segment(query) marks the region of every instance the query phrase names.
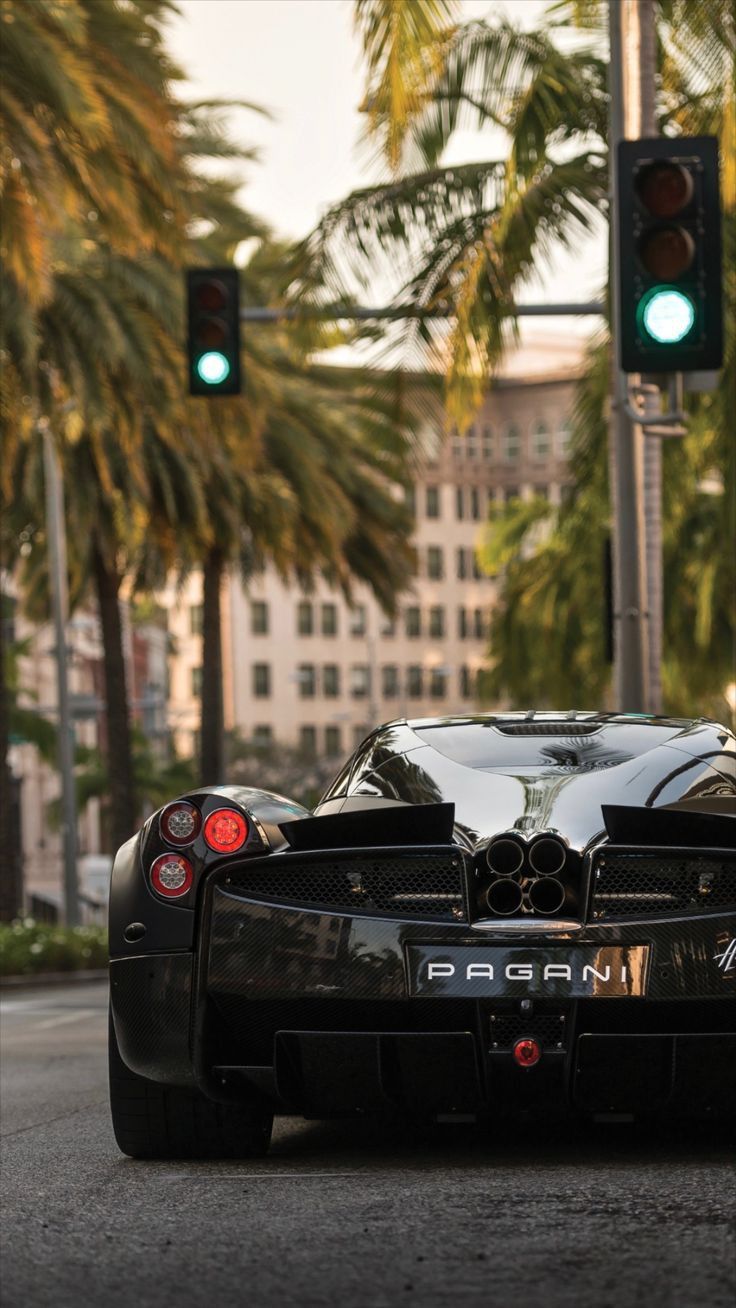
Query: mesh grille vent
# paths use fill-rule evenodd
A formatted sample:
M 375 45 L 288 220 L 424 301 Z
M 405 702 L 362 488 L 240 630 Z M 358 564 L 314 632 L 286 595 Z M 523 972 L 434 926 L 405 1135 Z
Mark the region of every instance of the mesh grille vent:
M 728 858 L 703 858 L 679 855 L 675 850 L 671 855 L 605 854 L 599 860 L 593 874 L 592 916 L 597 920 L 659 914 L 708 912 L 723 907 L 736 907 L 736 861 Z
M 466 920 L 463 889 L 464 871 L 461 856 L 450 853 L 361 858 L 333 856 L 310 861 L 288 857 L 270 860 L 259 866 L 248 865 L 228 870 L 227 890 L 248 898 L 303 907 L 325 908 L 365 915 L 383 915 L 400 918 L 458 921 Z

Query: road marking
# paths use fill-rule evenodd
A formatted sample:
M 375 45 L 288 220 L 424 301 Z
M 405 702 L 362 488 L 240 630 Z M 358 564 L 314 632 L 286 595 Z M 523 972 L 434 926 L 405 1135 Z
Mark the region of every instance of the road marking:
M 33 1030 L 36 1032 L 53 1028 L 62 1025 L 99 1015 L 100 1010 L 96 1009 L 84 1009 L 54 1017 L 33 1025 Z
M 210 1172 L 203 1174 L 196 1172 L 180 1172 L 163 1174 L 160 1179 L 173 1181 L 198 1179 L 209 1182 L 219 1180 L 234 1179 L 241 1181 L 259 1180 L 304 1179 L 325 1179 L 355 1177 L 355 1172 L 347 1171 L 343 1172 L 316 1172 L 300 1173 L 272 1172 L 250 1173 L 243 1172 L 227 1173 Z

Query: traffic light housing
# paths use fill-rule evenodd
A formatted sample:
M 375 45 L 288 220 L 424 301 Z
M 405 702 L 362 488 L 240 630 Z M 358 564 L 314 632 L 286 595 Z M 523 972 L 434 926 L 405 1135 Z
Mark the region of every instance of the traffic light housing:
M 240 360 L 239 277 L 235 267 L 226 268 L 190 269 L 186 274 L 187 308 L 187 345 L 189 393 L 196 396 L 237 395 L 241 389 Z
M 623 140 L 618 146 L 618 246 L 621 307 L 620 362 L 623 372 L 660 373 L 718 369 L 723 359 L 723 323 L 718 146 L 715 136 Z

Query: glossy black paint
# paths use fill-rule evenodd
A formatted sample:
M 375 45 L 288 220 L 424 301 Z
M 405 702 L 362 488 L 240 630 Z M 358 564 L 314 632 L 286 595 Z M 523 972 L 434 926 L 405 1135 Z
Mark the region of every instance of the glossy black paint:
M 146 876 L 152 860 L 166 849 L 155 817 L 116 857 L 110 911 L 114 1022 L 123 1057 L 141 1075 L 180 1085 L 191 1079 L 215 1099 L 265 1093 L 277 1110 L 319 1115 L 346 1111 L 477 1112 L 541 1114 L 671 1111 L 725 1112 L 736 1022 L 736 864 L 733 901 L 711 912 L 706 901 L 696 911 L 592 922 L 590 899 L 597 859 L 614 833 L 630 854 L 663 846 L 667 856 L 678 857 L 685 842 L 705 857 L 717 830 L 719 858 L 733 855 L 736 760 L 733 735 L 717 724 L 599 714 L 514 715 L 391 723 L 372 734 L 349 761 L 313 815 L 282 797 L 243 788 L 212 787 L 187 796 L 204 814 L 230 803 L 244 811 L 252 827 L 245 849 L 225 858 L 207 849 L 201 837 L 185 852 L 194 865 L 194 886 L 184 902 L 164 903 L 150 890 Z M 376 860 L 391 853 L 399 832 L 408 856 L 439 838 L 450 840 L 466 881 L 461 922 L 368 914 L 268 900 L 268 880 L 299 858 L 320 858 L 341 847 L 355 853 L 371 836 Z M 498 990 L 416 992 L 416 959 L 446 956 L 462 961 L 471 949 L 473 961 L 542 957 L 552 963 L 622 957 L 641 960 L 640 984 L 626 999 L 555 985 L 546 993 L 517 981 Z M 534 916 L 525 897 L 523 914 L 497 917 L 487 909 L 488 845 L 502 832 L 519 842 L 525 858 L 520 883 L 532 884 L 529 852 L 542 836 L 559 836 L 565 849 L 565 902 L 553 918 Z M 545 1050 L 537 1069 L 520 1069 L 493 1032 L 512 1028 L 539 1038 Z M 625 1078 L 605 1080 L 616 1060 L 639 1075 L 639 1090 L 632 1092 Z M 235 875 L 245 866 L 261 869 L 258 895 L 247 896 L 248 878 Z

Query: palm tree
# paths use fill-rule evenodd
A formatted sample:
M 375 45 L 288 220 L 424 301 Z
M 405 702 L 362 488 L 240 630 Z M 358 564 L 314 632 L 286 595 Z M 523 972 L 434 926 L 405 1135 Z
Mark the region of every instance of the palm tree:
M 0 66 L 3 95 L 0 104 L 0 129 L 5 147 L 1 178 L 6 274 L 33 305 L 42 302 L 51 292 L 54 241 L 69 219 L 76 223 L 92 222 L 114 249 L 131 254 L 155 249 L 175 256 L 185 217 L 181 204 L 182 162 L 177 140 L 178 107 L 172 93 L 172 83 L 181 76 L 164 53 L 162 31 L 168 0 L 130 0 L 124 5 L 96 0 L 33 0 L 7 0 L 3 7 L 3 37 Z
M 548 23 L 538 32 L 524 33 L 503 22 L 458 24 L 454 6 L 396 6 L 389 0 L 361 0 L 355 9 L 367 59 L 369 134 L 378 141 L 394 174 L 386 184 L 353 195 L 329 213 L 303 252 L 339 284 L 401 259 L 404 276 L 397 297 L 450 315 L 452 324 L 413 329 L 415 342 L 440 344 L 446 360 L 451 415 L 466 422 L 508 340 L 516 292 L 556 242 L 569 243 L 576 230 L 589 224 L 594 209 L 605 211 L 607 99 L 604 46 L 608 7 L 604 0 L 562 0 L 550 7 Z M 502 600 L 494 622 L 490 686 L 496 694 L 547 699 L 556 684 L 560 700 L 578 696 L 582 685 L 596 698 L 604 688 L 603 550 L 609 516 L 604 411 L 606 362 L 595 350 L 579 398 L 575 442 L 576 495 L 557 516 L 541 505 L 517 505 L 494 524 L 485 555 L 493 571 L 504 561 Z M 717 542 L 733 538 L 735 473 L 728 426 L 734 379 L 732 342 L 717 399 L 694 401 L 691 438 L 667 452 L 665 569 L 668 579 L 666 690 L 669 705 L 692 703 L 695 685 L 703 685 L 704 700 L 724 711 L 723 688 L 733 671 L 733 570 L 731 557 Z M 726 248 L 724 271 L 730 305 L 736 304 L 732 225 L 736 204 L 736 102 L 732 73 L 736 40 L 732 0 L 661 0 L 658 31 L 660 125 L 665 134 L 715 132 L 721 135 Z M 507 132 L 508 150 L 497 162 L 443 167 L 442 154 L 456 128 L 495 126 Z M 588 32 L 590 45 L 558 49 L 555 25 L 577 23 Z M 707 497 L 701 490 L 708 459 L 725 482 L 725 494 Z M 401 8 L 426 11 L 424 29 L 401 19 Z M 540 542 L 539 521 L 544 517 L 549 529 Z
M 356 192 L 329 212 L 303 249 L 304 267 L 319 269 L 337 294 L 382 272 L 395 284 L 397 267 L 402 278 L 394 300 L 438 315 L 414 324 L 407 336 L 426 362 L 426 346 L 433 346 L 447 369 L 449 414 L 462 424 L 483 398 L 489 376 L 514 330 L 514 302 L 519 291 L 556 244 L 570 245 L 606 207 L 605 141 L 607 118 L 606 64 L 590 47 L 563 54 L 548 30 L 527 34 L 507 23 L 479 21 L 450 25 L 457 8 L 449 4 L 405 5 L 388 0 L 360 0 L 355 17 L 362 35 L 368 68 L 365 108 L 369 116 L 369 135 L 379 142 L 393 175 L 385 183 Z M 510 144 L 503 156 L 448 168 L 441 161 L 454 132 L 465 127 L 488 129 L 503 126 Z M 423 26 L 410 20 L 420 9 L 426 17 Z

